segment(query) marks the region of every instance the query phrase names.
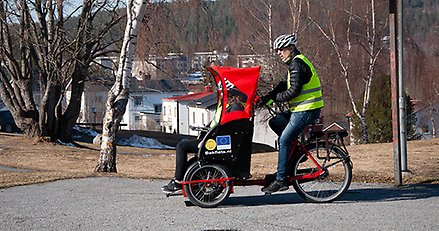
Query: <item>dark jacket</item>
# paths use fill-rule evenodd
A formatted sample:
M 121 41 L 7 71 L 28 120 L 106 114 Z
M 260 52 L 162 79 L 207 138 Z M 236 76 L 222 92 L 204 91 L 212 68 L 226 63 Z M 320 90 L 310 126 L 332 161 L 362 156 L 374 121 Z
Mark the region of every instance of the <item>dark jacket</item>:
M 292 59 L 286 63 L 288 66 L 288 70 L 290 74 L 290 84 L 291 88 L 287 89 L 287 85 L 288 73 L 285 74 L 285 75 L 278 84 L 269 94 L 270 98 L 278 102 L 287 102 L 296 97 L 300 95 L 303 85 L 308 83 L 312 76 L 312 72 L 310 68 L 302 59 L 296 58 L 297 59 Z M 293 58 L 301 53 L 296 48 L 292 54 Z

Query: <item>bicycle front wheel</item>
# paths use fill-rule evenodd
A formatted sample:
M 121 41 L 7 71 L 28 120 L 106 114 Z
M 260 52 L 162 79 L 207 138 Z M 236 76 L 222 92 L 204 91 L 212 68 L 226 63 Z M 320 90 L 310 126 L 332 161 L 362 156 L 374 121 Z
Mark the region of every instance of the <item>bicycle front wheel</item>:
M 349 188 L 352 177 L 352 165 L 348 154 L 334 144 L 329 143 L 329 153 L 326 148 L 326 143 L 321 143 L 317 145 L 313 144 L 307 146 L 307 150 L 314 160 L 323 168 L 324 172 L 317 177 L 310 179 L 294 180 L 291 182 L 298 195 L 310 202 L 331 202 L 339 197 Z M 293 163 L 292 170 L 292 176 L 302 176 L 316 172 L 318 171 L 317 166 L 311 158 L 306 153 L 302 153 Z
M 223 179 L 230 178 L 231 176 L 227 168 L 221 165 L 212 164 L 208 165 L 201 166 L 196 162 L 189 167 L 184 180 L 188 182 L 193 182 L 195 183 L 185 184 L 184 188 L 190 201 L 194 204 L 201 207 L 206 208 L 211 208 L 216 207 L 225 200 L 227 199 L 232 191 L 232 182 L 221 180 Z

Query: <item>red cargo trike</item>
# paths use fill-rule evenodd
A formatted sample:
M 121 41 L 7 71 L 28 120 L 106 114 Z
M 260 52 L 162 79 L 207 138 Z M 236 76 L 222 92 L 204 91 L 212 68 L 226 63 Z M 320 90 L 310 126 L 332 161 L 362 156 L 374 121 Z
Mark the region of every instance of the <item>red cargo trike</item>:
M 260 67 L 244 68 L 237 68 L 213 66 L 208 69 L 215 79 L 217 85 L 218 103 L 217 110 L 221 110 L 221 116 L 217 125 L 200 133 L 202 137 L 198 153 L 190 161 L 183 180 L 183 196 L 188 197 L 193 204 L 202 207 L 216 207 L 229 197 L 235 186 L 257 185 L 266 186 L 275 180 L 275 174 L 267 174 L 264 179 L 251 179 L 250 168 L 251 164 L 252 142 L 254 127 L 254 106 L 258 97 L 256 96 Z M 350 186 L 352 175 L 352 164 L 347 150 L 343 142 L 343 137 L 347 136 L 347 132 L 315 131 L 311 129 L 305 138 L 297 139 L 292 142 L 288 161 L 289 171 L 289 183 L 301 197 L 310 202 L 330 202 L 341 196 Z

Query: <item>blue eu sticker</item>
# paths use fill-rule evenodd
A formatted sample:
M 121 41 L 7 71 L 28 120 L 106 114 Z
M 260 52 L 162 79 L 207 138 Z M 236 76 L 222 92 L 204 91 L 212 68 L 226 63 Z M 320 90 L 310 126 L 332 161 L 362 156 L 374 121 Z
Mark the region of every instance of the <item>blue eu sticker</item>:
M 231 149 L 231 139 L 230 135 L 226 135 L 224 136 L 217 136 L 216 139 L 217 146 L 217 150 L 222 150 Z

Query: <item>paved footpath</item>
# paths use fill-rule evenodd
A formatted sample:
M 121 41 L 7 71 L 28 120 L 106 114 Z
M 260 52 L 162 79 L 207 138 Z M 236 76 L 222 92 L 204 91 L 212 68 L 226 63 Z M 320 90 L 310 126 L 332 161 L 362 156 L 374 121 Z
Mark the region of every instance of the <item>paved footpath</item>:
M 194 206 L 181 196 L 166 198 L 159 188 L 167 182 L 101 177 L 58 181 L 48 183 L 0 189 L 0 230 L 253 230 L 407 230 L 439 230 L 439 185 L 421 185 L 396 188 L 387 185 L 367 184 L 353 184 L 348 192 L 339 200 L 333 203 L 321 204 L 304 203 L 293 191 L 264 196 L 258 186 L 236 187 L 235 192 L 222 206 L 214 209 L 204 209 Z

